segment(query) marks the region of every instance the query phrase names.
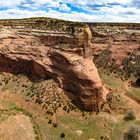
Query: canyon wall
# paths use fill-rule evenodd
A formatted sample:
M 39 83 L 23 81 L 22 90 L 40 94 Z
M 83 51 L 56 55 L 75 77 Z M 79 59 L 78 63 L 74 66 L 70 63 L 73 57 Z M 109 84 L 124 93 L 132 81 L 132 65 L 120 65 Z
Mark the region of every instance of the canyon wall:
M 113 72 L 114 73 L 119 77 L 120 77 L 124 80 L 125 80 L 129 79 L 132 75 L 139 79 L 140 77 L 140 24 L 136 23 L 98 23 L 96 24 L 89 24 L 93 37 L 92 41 L 93 45 L 92 51 L 94 56 L 94 61 L 97 67 L 107 71 L 109 73 Z
M 91 32 L 89 28 L 86 24 L 73 22 L 59 21 L 54 19 L 38 18 L 40 19 L 32 18 L 31 19 L 13 20 L 4 20 L 0 21 L 0 72 L 8 72 L 17 74 L 22 73 L 29 75 L 27 76 L 33 75 L 44 80 L 49 78 L 53 78 L 65 92 L 68 96 L 71 101 L 81 109 L 91 111 L 99 111 L 106 99 L 107 91 L 102 83 L 100 78 L 96 67 L 93 62 L 92 55 L 92 45 L 91 40 L 92 36 Z

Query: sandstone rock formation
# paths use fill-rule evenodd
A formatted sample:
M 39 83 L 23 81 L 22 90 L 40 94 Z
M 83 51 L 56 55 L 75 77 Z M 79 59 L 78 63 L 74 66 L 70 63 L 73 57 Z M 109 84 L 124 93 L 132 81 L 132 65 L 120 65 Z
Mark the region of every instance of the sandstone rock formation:
M 52 29 L 47 30 L 47 28 L 44 30 L 40 29 L 44 24 L 48 24 L 47 20 L 39 21 L 41 20 L 31 19 L 34 21 L 26 20 L 25 18 L 24 22 L 30 21 L 31 23 L 35 23 L 34 27 L 31 27 L 30 23 L 26 23 L 26 24 L 19 20 L 11 21 L 1 21 L 0 24 L 3 25 L 0 32 L 0 71 L 4 72 L 2 71 L 13 73 L 24 73 L 28 75 L 34 75 L 40 78 L 45 79 L 52 77 L 66 93 L 73 103 L 77 105 L 81 109 L 92 111 L 98 111 L 105 100 L 107 92 L 105 88 L 100 79 L 97 69 L 94 64 L 91 55 L 91 44 L 90 40 L 92 36 L 90 31 L 87 25 L 76 25 L 79 23 L 71 23 L 69 26 L 69 23 L 65 25 L 65 29 L 61 30 L 59 29 L 55 31 Z M 71 32 L 67 32 L 68 28 Z M 52 26 L 54 22 L 51 21 Z M 61 22 L 58 24 L 61 24 L 65 21 Z M 38 27 L 36 30 L 36 25 Z
M 114 23 L 106 24 L 100 23 L 102 24 L 91 24 L 90 26 L 93 36 L 94 40 L 92 40 L 93 45 L 93 49 L 94 61 L 95 62 L 97 67 L 105 69 L 110 72 L 113 72 L 123 79 L 126 80 L 132 75 L 139 79 L 140 75 L 140 28 L 140 24 L 126 23 L 125 24 L 121 23 L 116 24 Z

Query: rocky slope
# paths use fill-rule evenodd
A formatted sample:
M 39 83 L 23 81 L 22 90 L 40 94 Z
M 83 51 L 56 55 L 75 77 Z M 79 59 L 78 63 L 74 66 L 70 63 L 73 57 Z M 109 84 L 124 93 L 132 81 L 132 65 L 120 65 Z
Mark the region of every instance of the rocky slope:
M 92 52 L 92 45 L 91 40 L 92 36 L 89 27 L 85 24 L 54 20 L 55 19 L 35 18 L 30 19 L 14 20 L 4 20 L 0 21 L 0 71 L 3 72 L 17 73 L 15 74 L 22 73 L 29 75 L 27 76 L 33 75 L 37 77 L 42 79 L 46 79 L 53 78 L 65 92 L 68 96 L 72 102 L 82 109 L 92 111 L 99 111 L 99 110 L 106 98 L 107 91 L 101 81 L 96 67 L 94 64 L 91 56 Z
M 90 27 L 92 31 L 93 37 L 92 41 L 93 45 L 94 62 L 95 62 L 98 68 L 102 68 L 107 70 L 109 72 L 107 73 L 113 72 L 124 80 L 125 80 L 129 79 L 131 75 L 135 76 L 136 78 L 140 78 L 140 24 L 122 23 L 112 23 L 108 24 L 104 23 L 99 23 L 101 24 L 89 24 Z

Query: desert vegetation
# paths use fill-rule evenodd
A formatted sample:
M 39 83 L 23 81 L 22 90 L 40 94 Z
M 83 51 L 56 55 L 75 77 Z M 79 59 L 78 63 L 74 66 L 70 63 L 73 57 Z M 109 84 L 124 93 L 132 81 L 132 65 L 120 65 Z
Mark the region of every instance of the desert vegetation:
M 73 35 L 74 33 L 75 32 L 73 27 L 83 27 L 87 25 L 84 23 L 77 22 L 73 22 L 61 20 L 54 19 L 50 18 L 38 17 L 36 18 L 28 18 L 22 19 L 16 20 L 18 19 L 13 20 L 15 19 L 7 20 L 0 20 L 0 25 L 3 26 L 8 26 L 13 28 L 17 28 L 19 26 L 23 28 L 28 31 L 29 29 L 33 29 L 45 31 L 51 31 L 53 34 L 53 32 L 58 33 L 56 32 L 63 33 L 69 35 Z
M 126 132 L 122 131 L 125 129 L 123 128 L 128 129 L 128 125 L 135 124 L 139 122 L 136 118 L 134 112 L 129 111 L 127 104 L 123 99 L 118 93 L 113 93 L 108 95 L 108 102 L 104 106 L 101 111 L 97 116 L 95 112 L 87 112 L 78 110 L 68 99 L 64 93 L 59 89 L 52 79 L 46 80 L 47 81 L 41 80 L 34 80 L 24 75 L 15 75 L 4 73 L 0 73 L 0 82 L 1 84 L 0 88 L 4 96 L 9 98 L 10 96 L 8 92 L 10 90 L 12 95 L 13 95 L 12 99 L 8 100 L 8 102 L 3 104 L 8 104 L 13 101 L 15 102 L 14 97 L 16 100 L 18 95 L 25 99 L 22 104 L 20 100 L 16 101 L 20 107 L 8 105 L 10 106 L 10 110 L 8 109 L 1 110 L 1 112 L 10 114 L 11 111 L 15 115 L 21 113 L 29 117 L 33 126 L 34 132 L 36 136 L 35 136 L 37 140 L 42 140 L 43 138 L 64 139 L 72 140 L 77 139 L 75 140 L 85 139 L 89 138 L 89 139 L 93 138 L 99 140 L 101 139 L 116 140 L 119 138 L 123 139 Z M 38 114 L 36 108 L 43 112 Z M 120 110 L 123 115 L 123 118 L 120 114 Z M 127 116 L 128 120 L 123 119 Z M 26 109 L 26 103 L 29 106 Z M 34 107 L 30 108 L 34 103 Z M 47 134 L 43 137 L 43 133 Z

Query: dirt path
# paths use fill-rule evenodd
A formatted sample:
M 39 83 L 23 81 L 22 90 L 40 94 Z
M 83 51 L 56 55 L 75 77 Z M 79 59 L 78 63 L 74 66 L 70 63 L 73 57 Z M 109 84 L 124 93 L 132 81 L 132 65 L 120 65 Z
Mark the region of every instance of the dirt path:
M 124 85 L 124 89 L 122 93 L 121 94 L 127 101 L 129 106 L 134 109 L 136 110 L 136 115 L 138 120 L 139 119 L 140 121 L 140 105 L 134 100 L 128 97 L 125 93 L 128 89 L 129 91 L 128 83 L 125 83 Z
M 5 102 L 7 103 L 11 103 L 9 104 L 13 103 L 18 107 L 26 110 L 27 112 L 31 112 L 31 113 L 33 116 L 33 118 L 40 117 L 42 115 L 44 115 L 42 110 L 41 109 L 41 108 L 34 106 L 32 102 L 26 102 L 26 99 L 22 96 L 18 94 L 14 94 L 7 90 L 8 91 L 3 92 L 0 92 L 0 100 Z M 36 130 L 38 131 L 39 138 L 40 136 L 42 140 L 43 135 L 42 137 L 42 132 L 40 132 L 40 129 Z M 0 137 L 0 140 L 19 140 L 17 139 L 1 139 L 1 135 Z M 33 139 L 28 139 L 27 137 L 27 140 L 35 140 Z M 4 109 L 7 105 L 5 104 L 4 107 L 5 105 Z M 30 117 L 23 115 L 28 118 Z M 20 138 L 22 139 L 20 140 L 26 140 L 24 139 Z M 32 125 L 31 121 L 30 124 Z M 15 135 L 15 133 L 12 134 Z M 11 125 L 10 123 L 9 125 Z
M 28 117 L 24 115 L 14 115 L 12 116 L 11 116 L 0 125 L 0 140 L 20 140 L 18 139 L 23 140 L 35 140 L 35 136 L 32 123 L 31 122 L 29 118 L 30 117 Z
M 137 116 L 140 120 L 140 105 L 135 101 L 127 96 L 128 95 L 123 94 L 122 95 L 127 101 L 130 107 L 131 107 L 135 108 L 137 112 L 136 111 L 137 115 Z

